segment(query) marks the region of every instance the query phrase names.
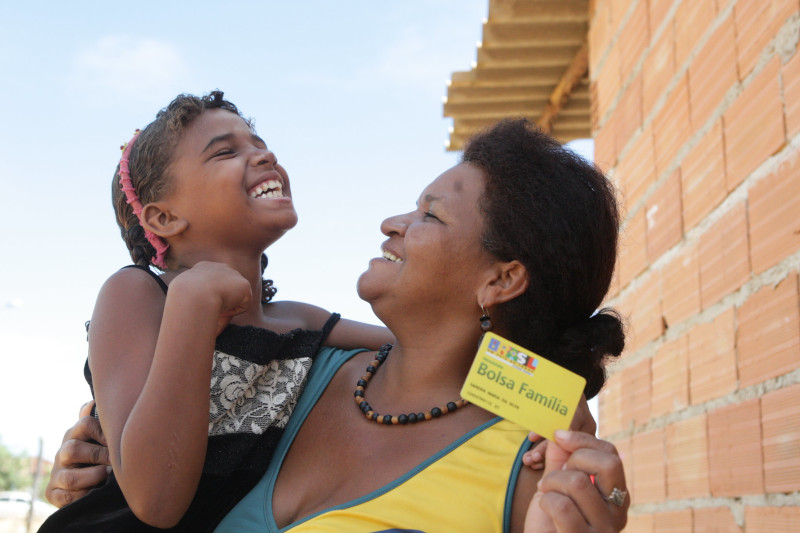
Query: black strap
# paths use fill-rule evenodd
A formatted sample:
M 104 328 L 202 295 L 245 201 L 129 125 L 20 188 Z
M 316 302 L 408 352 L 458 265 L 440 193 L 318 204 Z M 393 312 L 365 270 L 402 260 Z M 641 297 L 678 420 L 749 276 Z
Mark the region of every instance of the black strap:
M 337 324 L 341 317 L 340 313 L 332 313 L 326 322 L 321 329 L 322 333 L 322 337 L 320 341 L 320 347 L 324 343 L 334 326 Z
M 149 274 L 159 285 L 162 289 L 166 295 L 168 288 L 166 284 L 159 275 L 152 271 L 150 268 L 135 264 L 129 265 L 122 268 L 135 268 L 143 271 Z

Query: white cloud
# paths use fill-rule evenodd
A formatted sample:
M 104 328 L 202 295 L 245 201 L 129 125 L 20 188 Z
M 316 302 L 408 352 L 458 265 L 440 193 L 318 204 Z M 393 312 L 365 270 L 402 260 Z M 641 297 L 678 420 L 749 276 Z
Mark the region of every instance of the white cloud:
M 181 85 L 186 76 L 188 69 L 179 50 L 170 43 L 153 39 L 135 39 L 125 36 L 104 36 L 90 48 L 79 53 L 75 58 L 71 78 L 72 85 L 77 89 L 93 92 L 98 89 L 104 92 L 112 91 L 118 96 L 129 97 L 155 89 L 162 90 L 167 87 L 177 87 Z

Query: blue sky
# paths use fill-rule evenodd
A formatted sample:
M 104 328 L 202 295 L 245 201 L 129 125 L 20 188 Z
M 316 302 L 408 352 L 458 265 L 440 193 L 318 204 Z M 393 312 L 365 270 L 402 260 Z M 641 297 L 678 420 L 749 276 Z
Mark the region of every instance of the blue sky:
M 3 384 L 0 388 L 0 442 L 17 449 L 36 450 L 38 436 L 44 439 L 45 455 L 51 458 L 82 403 L 91 396 L 81 374 L 86 354 L 84 323 L 90 316 L 98 288 L 113 271 L 131 262 L 115 224 L 109 198 L 111 177 L 119 156 L 119 146 L 179 92 L 202 93 L 219 88 L 255 122 L 258 131 L 289 172 L 300 223 L 269 250 L 269 274 L 279 288 L 278 298 L 309 302 L 358 320 L 375 321 L 369 307 L 355 296 L 355 282 L 370 258 L 379 254 L 381 219 L 411 209 L 422 187 L 457 161 L 458 155 L 443 150 L 451 120 L 442 117 L 442 101 L 451 72 L 471 68 L 489 0 L 324 1 L 198 2 L 66 2 L 33 0 L 6 6 L 0 19 L 0 98 L 5 103 L 0 131 L 0 255 L 0 337 L 3 347 Z

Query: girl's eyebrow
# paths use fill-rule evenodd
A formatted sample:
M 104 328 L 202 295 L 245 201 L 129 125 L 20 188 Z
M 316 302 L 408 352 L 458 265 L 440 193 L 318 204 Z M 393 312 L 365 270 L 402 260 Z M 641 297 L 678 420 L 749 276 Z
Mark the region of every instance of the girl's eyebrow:
M 201 152 L 201 154 L 207 151 L 210 147 L 216 143 L 230 140 L 235 137 L 235 134 L 230 132 L 224 134 L 213 137 Z M 262 138 L 255 134 L 251 134 L 251 140 L 257 143 L 263 144 L 266 148 L 266 143 Z

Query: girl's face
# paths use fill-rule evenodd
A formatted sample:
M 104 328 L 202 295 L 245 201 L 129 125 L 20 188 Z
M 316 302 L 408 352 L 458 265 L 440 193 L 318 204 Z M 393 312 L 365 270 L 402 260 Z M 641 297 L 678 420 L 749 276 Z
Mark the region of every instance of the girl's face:
M 254 134 L 242 118 L 227 110 L 216 109 L 205 111 L 186 128 L 174 151 L 167 173 L 171 180 L 170 189 L 163 200 L 168 202 L 173 213 L 189 222 L 189 227 L 184 236 L 195 240 L 202 246 L 255 245 L 259 253 L 297 223 L 297 217 L 291 197 L 288 175 L 261 138 Z
M 378 316 L 394 302 L 410 312 L 436 309 L 450 313 L 462 309 L 474 314 L 478 305 L 477 299 L 478 287 L 485 277 L 486 269 L 495 260 L 484 249 L 481 243 L 483 218 L 478 205 L 486 187 L 483 171 L 469 164 L 460 164 L 442 174 L 424 190 L 417 203 L 417 209 L 409 213 L 388 218 L 381 224 L 381 230 L 388 238 L 382 246 L 382 257 L 371 259 L 368 270 L 359 278 L 358 289 L 360 297 L 370 303 Z

